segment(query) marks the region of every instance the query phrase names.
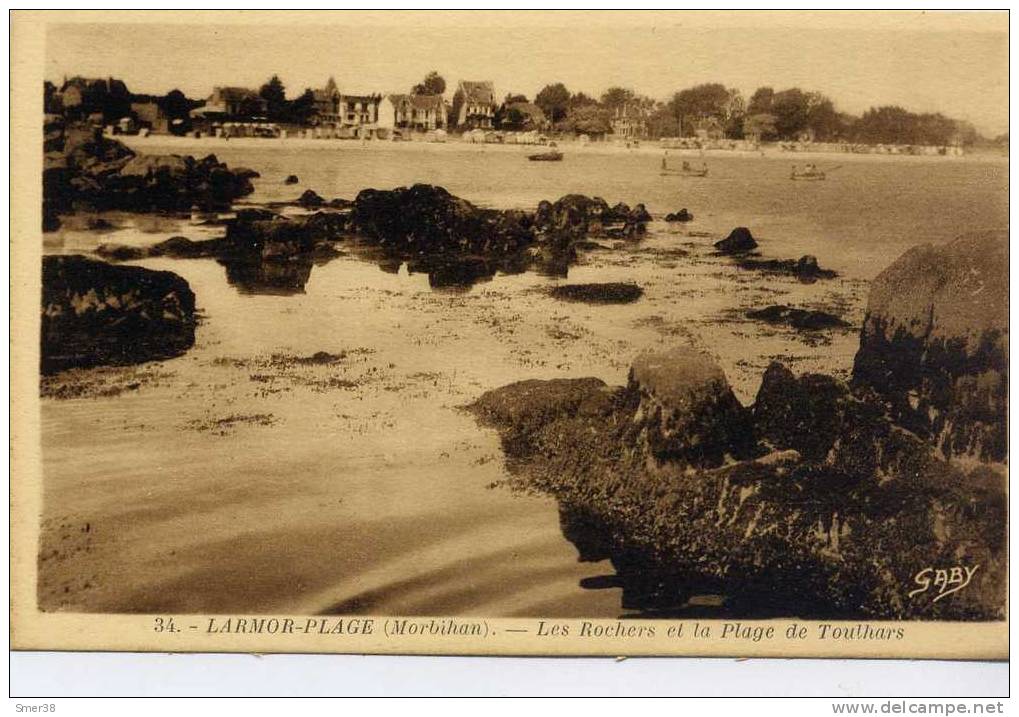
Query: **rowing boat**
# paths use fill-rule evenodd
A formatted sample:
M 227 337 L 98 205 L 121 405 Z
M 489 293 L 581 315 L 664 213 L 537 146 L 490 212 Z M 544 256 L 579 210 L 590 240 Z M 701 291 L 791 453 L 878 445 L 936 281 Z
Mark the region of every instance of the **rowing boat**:
M 531 161 L 562 161 L 563 157 L 562 153 L 558 151 L 551 151 L 549 152 L 541 153 L 529 155 L 528 158 Z

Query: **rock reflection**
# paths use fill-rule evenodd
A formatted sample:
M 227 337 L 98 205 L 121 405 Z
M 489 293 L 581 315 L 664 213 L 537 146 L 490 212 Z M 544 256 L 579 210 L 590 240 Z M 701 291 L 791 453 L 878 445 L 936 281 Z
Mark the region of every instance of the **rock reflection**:
M 246 257 L 222 257 L 217 259 L 218 263 L 225 267 L 227 283 L 243 294 L 289 296 L 304 294 L 313 268 L 328 263 L 334 256 L 318 257 L 308 254 L 302 254 L 286 259 L 254 259 Z
M 832 617 L 831 611 L 820 613 L 817 606 L 783 593 L 774 586 L 741 584 L 739 594 L 732 594 L 731 586 L 720 580 L 711 580 L 699 575 L 663 570 L 660 564 L 638 549 L 623 548 L 606 522 L 590 510 L 561 500 L 559 506 L 560 529 L 565 539 L 575 546 L 579 562 L 597 562 L 608 560 L 614 573 L 584 578 L 578 585 L 585 590 L 621 589 L 620 607 L 625 612 L 621 617 L 640 618 L 720 618 L 736 617 L 761 619 L 785 616 L 813 617 L 822 616 Z
M 385 273 L 397 275 L 404 268 L 409 275 L 427 274 L 429 287 L 435 291 L 452 292 L 467 292 L 480 283 L 492 281 L 497 275 L 516 275 L 531 271 L 550 277 L 566 278 L 569 266 L 576 256 L 565 252 L 543 253 L 519 252 L 493 258 L 475 255 L 453 254 L 441 254 L 433 256 L 408 256 L 387 254 L 370 247 L 358 247 L 350 253 L 358 259 L 376 264 Z

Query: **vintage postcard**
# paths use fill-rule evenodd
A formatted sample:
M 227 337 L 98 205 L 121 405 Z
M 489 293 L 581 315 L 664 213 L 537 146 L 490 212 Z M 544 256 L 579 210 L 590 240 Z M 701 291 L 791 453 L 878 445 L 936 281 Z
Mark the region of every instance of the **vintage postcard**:
M 567 655 L 671 655 L 1007 658 L 1008 137 L 1008 12 L 98 11 L 15 11 L 12 16 L 12 642 L 17 649 Z

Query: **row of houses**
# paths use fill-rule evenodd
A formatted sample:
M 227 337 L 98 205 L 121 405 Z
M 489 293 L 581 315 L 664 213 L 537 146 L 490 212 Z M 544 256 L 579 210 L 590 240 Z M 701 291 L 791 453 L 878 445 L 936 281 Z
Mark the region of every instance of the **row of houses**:
M 492 81 L 460 81 L 450 103 L 442 94 L 355 94 L 342 91 L 331 76 L 323 87 L 312 91 L 312 109 L 302 121 L 316 130 L 315 136 L 332 136 L 367 138 L 439 131 L 492 131 L 501 112 L 503 126 L 518 131 L 545 131 L 550 124 L 541 109 L 532 102 L 508 100 L 499 103 Z M 96 108 L 101 109 L 104 121 L 125 131 L 144 129 L 159 133 L 178 130 L 185 124 L 209 132 L 226 132 L 228 127 L 264 123 L 269 119 L 270 105 L 255 89 L 233 86 L 217 86 L 204 101 L 192 102 L 180 95 L 180 99 L 187 104 L 181 112 L 168 116 L 166 103 L 155 98 L 132 95 L 121 80 L 76 78 L 65 79 L 62 87 L 53 89 L 47 99 L 47 111 L 77 119 L 96 121 Z M 642 107 L 624 106 L 617 109 L 611 123 L 614 134 L 625 139 L 645 139 L 648 135 L 646 110 Z
M 493 83 L 486 81 L 461 81 L 450 104 L 442 95 L 404 94 L 349 94 L 341 91 L 331 76 L 324 87 L 313 91 L 313 111 L 309 119 L 313 126 L 342 135 L 370 138 L 389 131 L 427 132 L 452 129 L 465 130 L 493 128 L 497 106 Z M 203 106 L 191 111 L 194 120 L 223 123 L 243 118 L 255 118 L 266 115 L 268 109 L 266 101 L 254 90 L 237 87 L 216 87 Z

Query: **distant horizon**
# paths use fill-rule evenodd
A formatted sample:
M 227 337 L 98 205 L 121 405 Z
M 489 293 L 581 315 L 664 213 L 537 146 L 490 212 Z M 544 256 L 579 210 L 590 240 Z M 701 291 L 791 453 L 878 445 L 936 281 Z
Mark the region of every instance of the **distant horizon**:
M 256 90 L 274 74 L 281 78 L 291 99 L 308 88 L 319 89 L 333 75 L 340 90 L 351 94 L 405 93 L 433 69 L 445 78 L 449 97 L 461 80 L 492 80 L 499 100 L 510 93 L 533 97 L 545 85 L 560 81 L 571 91 L 598 97 L 609 87 L 620 86 L 664 102 L 681 89 L 711 81 L 739 89 L 747 100 L 757 87 L 816 89 L 831 98 L 839 111 L 858 116 L 871 107 L 897 105 L 916 113 L 934 112 L 972 123 L 983 135 L 994 136 L 1008 131 L 1008 49 L 1007 14 L 1001 32 L 989 31 L 987 14 L 962 15 L 955 31 L 937 14 L 903 16 L 908 21 L 894 26 L 886 13 L 867 30 L 858 23 L 869 13 L 825 14 L 826 26 L 768 22 L 749 28 L 750 13 L 713 14 L 709 21 L 697 13 L 667 14 L 670 24 L 633 25 L 641 13 L 616 27 L 605 25 L 605 15 L 581 30 L 533 24 L 534 13 L 523 15 L 519 26 L 463 26 L 446 22 L 400 25 L 392 12 L 384 24 L 365 26 L 343 24 L 202 24 L 144 23 L 133 25 L 81 23 L 55 24 L 48 29 L 45 78 L 59 85 L 65 76 L 117 77 L 134 93 L 160 95 L 177 88 L 193 99 L 206 98 L 216 86 L 245 86 Z M 847 20 L 845 27 L 832 27 L 834 20 Z M 479 13 L 477 20 L 489 19 L 492 13 Z

